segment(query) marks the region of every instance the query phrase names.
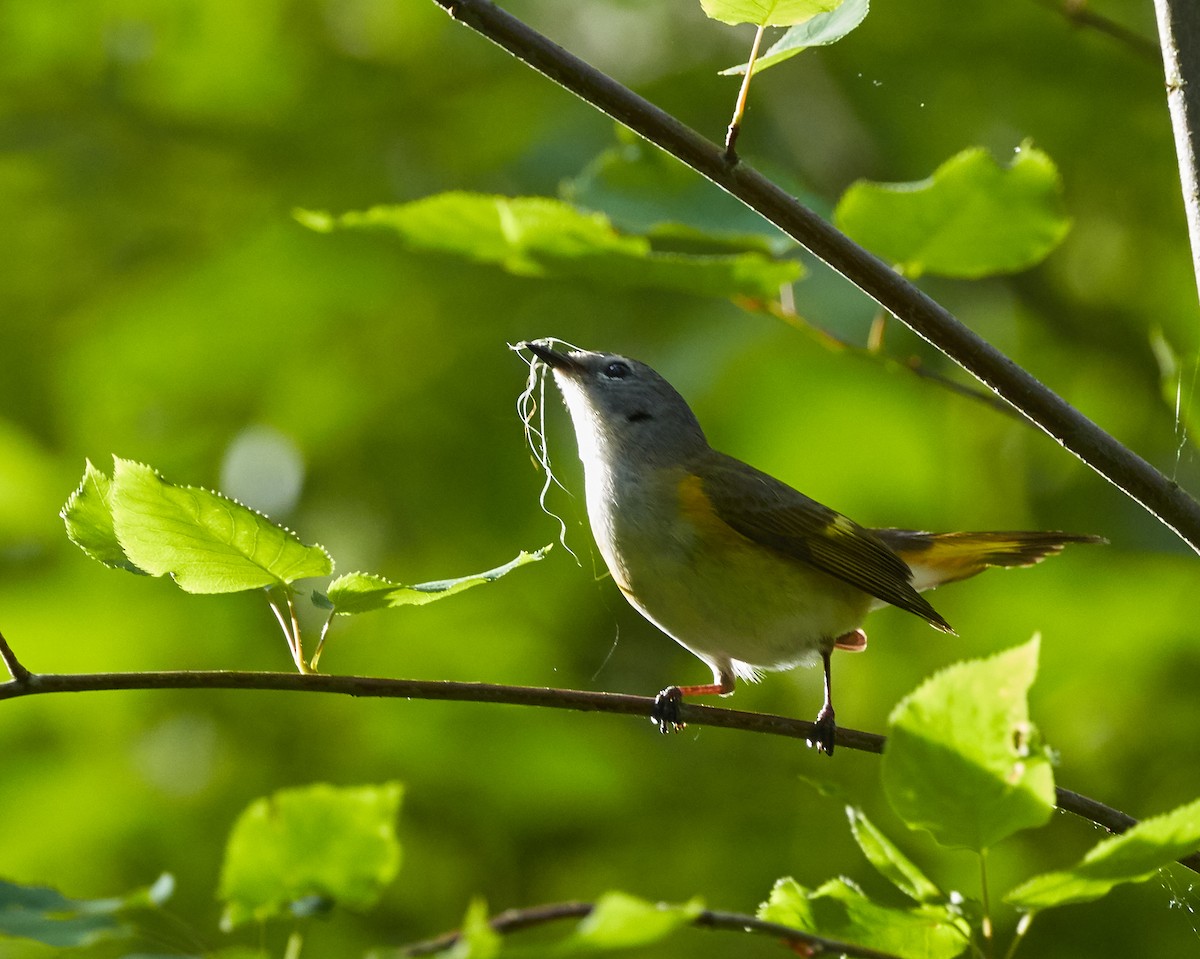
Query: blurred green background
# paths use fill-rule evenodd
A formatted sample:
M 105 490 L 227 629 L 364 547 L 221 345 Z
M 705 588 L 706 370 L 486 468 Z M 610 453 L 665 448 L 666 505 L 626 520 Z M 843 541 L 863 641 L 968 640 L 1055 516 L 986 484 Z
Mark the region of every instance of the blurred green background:
M 867 524 L 947 529 L 1041 527 L 1103 533 L 1111 547 L 1074 550 L 1036 570 L 992 574 L 935 597 L 961 636 L 945 637 L 898 610 L 872 616 L 870 653 L 838 661 L 839 720 L 880 731 L 895 701 L 939 667 L 1044 635 L 1033 716 L 1061 755 L 1060 782 L 1141 817 L 1200 795 L 1196 558 L 1140 510 L 1041 434 L 975 401 L 721 301 L 513 277 L 460 260 L 408 254 L 382 236 L 310 233 L 291 219 L 293 207 L 344 211 L 456 189 L 547 195 L 614 141 L 613 124 L 421 0 L 0 1 L 0 205 L 7 221 L 0 277 L 0 629 L 32 670 L 290 669 L 288 654 L 261 596 L 203 597 L 97 566 L 67 542 L 57 513 L 90 458 L 107 471 L 112 453 L 154 464 L 172 481 L 224 488 L 331 550 L 342 572 L 363 567 L 408 583 L 480 571 L 555 538 L 514 407 L 526 370 L 505 344 L 547 334 L 650 361 L 692 401 L 713 442 Z M 814 782 L 845 792 L 943 883 L 977 894 L 976 864 L 896 825 L 878 788 L 878 758 L 845 751 L 826 761 L 794 742 L 698 728 L 668 739 L 633 719 L 509 707 L 256 693 L 136 692 L 18 699 L 0 707 L 0 876 L 97 897 L 176 873 L 175 924 L 141 950 L 199 949 L 218 942 L 214 891 L 226 830 L 248 801 L 285 785 L 403 780 L 405 866 L 382 906 L 368 917 L 339 915 L 310 927 L 306 956 L 349 955 L 454 928 L 473 894 L 499 909 L 621 890 L 676 901 L 700 894 L 714 908 L 751 912 L 782 874 L 812 885 L 845 873 L 887 898 L 850 838 L 840 800 L 822 797 Z M 878 6 L 853 36 L 766 73 L 755 84 L 740 148 L 749 162 L 789 171 L 828 209 L 853 179 L 918 180 L 956 151 L 979 143 L 1004 161 L 1026 136 L 1060 164 L 1074 231 L 1041 268 L 1007 280 L 923 284 L 966 322 L 1187 488 L 1200 488 L 1193 435 L 1197 302 L 1159 64 L 1034 2 L 922 1 Z M 321 663 L 324 671 L 653 693 L 670 682 L 704 681 L 705 668 L 639 618 L 596 569 L 569 423 L 555 398 L 548 413 L 551 452 L 573 497 L 552 493 L 581 566 L 560 547 L 544 562 L 443 604 L 339 622 Z M 744 60 L 753 31 L 708 22 L 695 2 L 513 0 L 507 8 L 716 140 L 722 135 L 738 82 L 715 71 Z M 1189 874 L 1177 872 L 1037 921 L 1022 956 L 1179 955 L 1195 949 L 1199 927 Z M 993 890 L 1075 859 L 1099 830 L 1066 816 L 993 855 Z M 795 291 L 800 315 L 863 343 L 873 306 L 819 263 Z M 803 670 L 739 690 L 731 706 L 810 717 L 819 703 L 819 675 Z M 691 931 L 660 954 L 778 955 L 773 943 Z M 886 350 L 962 379 L 917 339 L 892 323 Z M 1093 7 L 1153 39 L 1151 5 L 1113 0 Z M 6 940 L 0 956 L 41 957 L 53 950 Z

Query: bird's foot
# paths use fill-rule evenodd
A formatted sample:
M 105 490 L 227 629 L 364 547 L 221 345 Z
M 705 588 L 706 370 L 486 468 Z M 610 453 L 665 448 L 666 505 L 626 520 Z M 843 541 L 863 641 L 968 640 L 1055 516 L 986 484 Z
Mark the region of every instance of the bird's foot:
M 826 754 L 831 756 L 834 750 L 836 731 L 835 713 L 831 706 L 825 704 L 819 712 L 814 724 L 815 728 L 813 738 L 808 740 L 808 745 Z
M 681 721 L 679 708 L 683 693 L 679 686 L 669 686 L 658 693 L 655 699 L 650 716 L 652 722 L 656 724 L 660 733 L 665 734 L 682 731 L 686 725 Z

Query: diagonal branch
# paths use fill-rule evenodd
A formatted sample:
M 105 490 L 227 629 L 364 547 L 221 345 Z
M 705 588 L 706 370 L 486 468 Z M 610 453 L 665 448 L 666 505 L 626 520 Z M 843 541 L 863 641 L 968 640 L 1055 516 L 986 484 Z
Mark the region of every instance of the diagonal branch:
M 1200 503 L 968 328 L 931 298 L 756 171 L 743 164 L 727 162 L 721 148 L 486 0 L 433 0 L 456 18 L 614 119 L 678 159 L 755 210 L 848 279 L 913 330 L 1010 403 L 1026 417 L 1138 503 L 1200 553 Z
M 690 922 L 694 927 L 764 935 L 781 940 L 800 954 L 813 957 L 826 956 L 843 956 L 855 959 L 899 959 L 893 954 L 805 933 L 784 925 L 759 919 L 753 916 L 704 909 Z M 586 918 L 595 910 L 592 903 L 566 902 L 505 911 L 491 918 L 488 923 L 496 933 L 507 934 L 557 921 Z M 443 953 L 455 945 L 462 936 L 458 931 L 401 947 L 396 954 L 402 957 L 416 957 Z
M 162 671 L 79 674 L 33 674 L 22 668 L 24 677 L 0 684 L 0 701 L 41 694 L 124 690 L 219 689 L 319 692 L 369 698 L 392 698 L 508 704 L 652 717 L 656 701 L 653 697 L 542 687 L 529 687 L 481 683 L 410 680 L 354 676 L 244 671 Z M 678 705 L 683 723 L 782 736 L 807 741 L 814 739 L 816 724 L 803 720 L 683 702 Z M 1137 825 L 1137 820 L 1097 801 L 1059 787 L 1056 797 L 1057 806 L 1117 834 Z M 885 736 L 841 727 L 837 727 L 836 746 L 877 754 L 884 752 Z M 1200 874 L 1200 852 L 1181 858 L 1179 863 Z

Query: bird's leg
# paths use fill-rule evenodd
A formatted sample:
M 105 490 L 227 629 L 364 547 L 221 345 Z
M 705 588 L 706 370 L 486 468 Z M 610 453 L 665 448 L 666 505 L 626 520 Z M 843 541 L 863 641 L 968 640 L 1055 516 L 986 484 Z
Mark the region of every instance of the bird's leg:
M 814 739 L 809 740 L 809 745 L 831 756 L 834 750 L 836 730 L 835 713 L 832 703 L 831 686 L 831 663 L 832 649 L 823 648 L 821 652 L 824 674 L 824 701 L 815 721 Z
M 832 703 L 831 686 L 831 658 L 833 649 L 840 649 L 853 652 L 861 652 L 867 648 L 867 636 L 863 630 L 855 629 L 836 638 L 830 647 L 821 649 L 824 673 L 824 703 L 815 720 L 815 736 L 808 744 L 831 756 L 834 750 L 836 730 L 835 713 Z
M 681 731 L 686 725 L 679 719 L 679 706 L 683 698 L 704 695 L 726 695 L 732 693 L 735 687 L 735 676 L 726 668 L 714 668 L 714 682 L 710 684 L 683 686 L 669 686 L 658 693 L 651 711 L 651 721 L 657 725 L 659 732 L 664 734 Z

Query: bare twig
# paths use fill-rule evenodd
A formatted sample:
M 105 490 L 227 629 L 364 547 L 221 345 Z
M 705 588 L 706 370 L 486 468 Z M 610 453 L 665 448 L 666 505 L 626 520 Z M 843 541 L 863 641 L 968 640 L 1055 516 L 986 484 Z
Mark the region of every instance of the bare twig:
M 744 309 L 765 313 L 778 318 L 790 326 L 808 335 L 831 350 L 844 351 L 859 357 L 877 362 L 886 368 L 899 368 L 910 371 L 917 376 L 959 395 L 984 404 L 999 412 L 1019 420 L 1024 420 L 1020 413 L 1009 404 L 992 392 L 975 388 L 955 381 L 944 375 L 925 366 L 919 357 L 914 355 L 903 359 L 888 354 L 879 349 L 860 346 L 843 338 L 777 303 L 772 303 L 756 300 L 738 300 Z
M 1200 8 L 1194 0 L 1155 0 L 1165 77 L 1168 104 L 1173 126 L 1185 209 L 1192 249 L 1194 269 L 1200 290 L 1200 155 Z
M 1156 65 L 1160 64 L 1160 52 L 1158 46 L 1150 39 L 1101 14 L 1097 13 L 1089 8 L 1086 0 L 1034 0 L 1042 6 L 1059 13 L 1072 24 L 1079 27 L 1091 29 L 1106 35 L 1122 44 L 1142 59 Z
M 164 671 L 79 674 L 33 674 L 21 667 L 23 678 L 0 684 L 0 701 L 39 694 L 143 689 L 227 689 L 319 692 L 369 698 L 388 698 L 497 703 L 652 717 L 655 698 L 625 694 L 492 684 L 272 672 L 221 671 Z M 679 704 L 680 718 L 684 723 L 781 736 L 808 741 L 814 737 L 815 724 L 803 720 L 683 702 Z M 1057 805 L 1116 834 L 1137 824 L 1137 820 L 1087 797 L 1061 788 L 1057 790 Z M 835 745 L 843 748 L 878 754 L 884 752 L 885 736 L 838 726 Z M 1200 853 L 1181 858 L 1178 862 L 1200 874 Z
M 490 39 L 565 88 L 661 148 L 745 203 L 839 272 L 917 333 L 984 383 L 1071 452 L 1138 503 L 1200 553 L 1200 504 L 1155 468 L 1080 413 L 882 261 L 868 253 L 747 164 L 729 165 L 721 148 L 486 0 L 433 0 L 460 21 Z
M 30 673 L 20 662 L 4 637 L 0 632 L 0 661 L 2 661 L 12 677 L 13 683 L 19 685 L 28 681 Z
M 856 959 L 898 959 L 893 954 L 808 934 L 781 924 L 765 921 L 750 915 L 703 910 L 691 922 L 695 927 L 758 934 L 782 940 L 790 946 L 799 946 L 807 956 L 844 956 Z M 566 902 L 505 911 L 490 919 L 489 924 L 496 933 L 507 934 L 557 921 L 586 918 L 595 908 L 593 903 Z M 460 935 L 458 931 L 398 948 L 395 954 L 404 957 L 418 957 L 442 952 L 458 942 Z

